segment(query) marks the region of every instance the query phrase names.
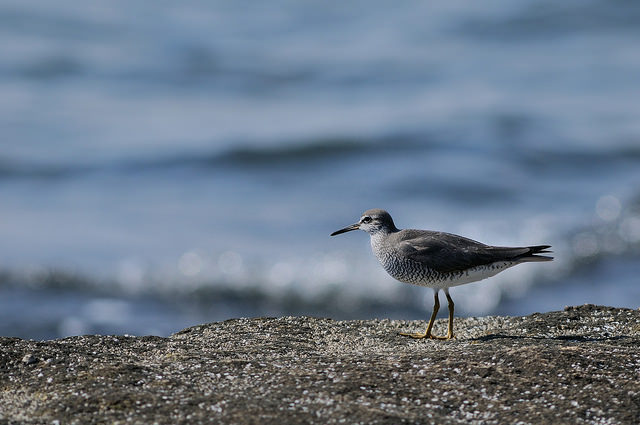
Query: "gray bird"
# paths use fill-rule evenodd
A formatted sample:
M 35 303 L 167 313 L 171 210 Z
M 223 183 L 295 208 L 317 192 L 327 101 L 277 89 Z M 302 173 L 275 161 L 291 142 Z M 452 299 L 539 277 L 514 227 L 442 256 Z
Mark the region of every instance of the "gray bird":
M 454 337 L 453 326 L 454 304 L 448 288 L 485 279 L 517 264 L 528 262 L 550 261 L 554 258 L 537 254 L 549 252 L 550 245 L 544 245 L 521 247 L 503 247 L 486 245 L 477 241 L 453 234 L 435 231 L 408 229 L 401 230 L 396 227 L 389 213 L 381 209 L 371 209 L 364 212 L 358 222 L 332 233 L 331 236 L 359 229 L 369 233 L 372 250 L 383 267 L 389 275 L 401 282 L 430 287 L 434 290 L 434 307 L 427 327 L 424 333 L 401 333 L 401 335 L 417 338 L 449 339 Z M 449 317 L 447 337 L 436 336 L 431 333 L 435 318 L 439 309 L 439 294 L 440 289 L 444 291 L 448 301 Z

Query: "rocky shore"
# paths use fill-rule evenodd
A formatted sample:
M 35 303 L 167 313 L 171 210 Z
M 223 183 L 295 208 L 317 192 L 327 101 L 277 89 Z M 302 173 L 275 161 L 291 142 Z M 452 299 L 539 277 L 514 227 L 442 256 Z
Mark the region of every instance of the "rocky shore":
M 195 424 L 382 423 L 387 424 L 410 423 L 546 423 L 640 424 L 640 311 L 587 305 L 556 312 L 519 317 L 456 318 L 456 339 L 450 341 L 414 340 L 397 335 L 400 330 L 421 330 L 425 323 L 382 320 L 343 321 L 306 317 L 239 319 L 188 328 L 169 337 L 81 336 L 49 341 L 27 341 L 15 338 L 0 338 L 0 424 L 85 424 L 122 423 Z M 439 320 L 435 330 L 442 335 L 446 330 L 445 320 Z

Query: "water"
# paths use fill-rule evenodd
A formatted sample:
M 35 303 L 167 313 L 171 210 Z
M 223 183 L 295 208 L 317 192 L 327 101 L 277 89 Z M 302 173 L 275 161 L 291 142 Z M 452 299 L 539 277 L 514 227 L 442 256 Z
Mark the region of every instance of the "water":
M 6 1 L 0 5 L 0 280 L 0 335 L 47 338 L 86 333 L 169 334 L 189 325 L 241 316 L 306 314 L 345 318 L 426 318 L 431 308 L 431 291 L 393 282 L 376 263 L 363 232 L 330 238 L 328 233 L 356 221 L 363 210 L 375 207 L 389 209 L 398 226 L 452 231 L 491 244 L 553 244 L 556 262 L 521 265 L 491 279 L 451 290 L 460 315 L 525 314 L 589 302 L 638 308 L 640 227 L 640 5 L 631 1 L 615 9 L 606 1 L 531 2 L 512 1 L 386 4 L 381 2 L 339 4 L 287 2 L 142 2 Z

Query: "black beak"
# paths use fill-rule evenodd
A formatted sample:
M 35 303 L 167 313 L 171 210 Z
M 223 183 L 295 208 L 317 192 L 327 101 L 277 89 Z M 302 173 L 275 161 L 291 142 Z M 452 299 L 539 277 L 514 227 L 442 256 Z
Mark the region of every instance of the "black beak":
M 334 236 L 340 234 L 359 229 L 359 223 L 356 223 L 336 231 L 331 234 L 330 236 Z

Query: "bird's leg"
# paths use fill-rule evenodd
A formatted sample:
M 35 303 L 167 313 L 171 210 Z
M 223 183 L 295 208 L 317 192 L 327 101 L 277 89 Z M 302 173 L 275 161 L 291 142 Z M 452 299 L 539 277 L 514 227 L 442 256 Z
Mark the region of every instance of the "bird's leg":
M 433 311 L 428 324 L 427 328 L 424 333 L 400 333 L 400 335 L 407 336 L 417 339 L 427 338 L 436 339 L 446 339 L 446 337 L 435 336 L 431 334 L 432 328 L 435 321 L 436 316 L 440 306 L 439 301 L 438 292 L 436 289 L 434 292 L 434 304 Z
M 448 301 L 449 319 L 448 326 L 447 339 L 450 339 L 454 337 L 453 327 L 454 309 L 454 303 L 449 293 L 448 289 L 444 290 L 447 299 Z

